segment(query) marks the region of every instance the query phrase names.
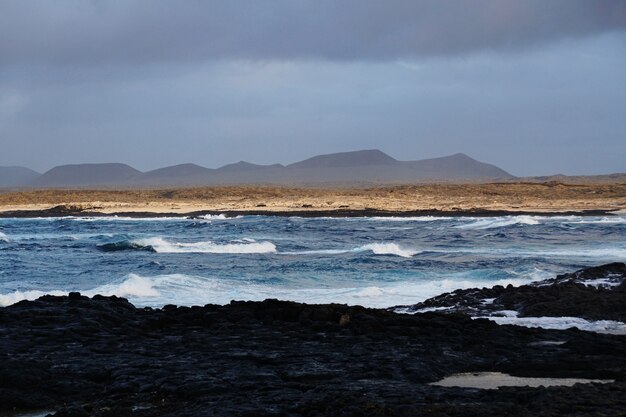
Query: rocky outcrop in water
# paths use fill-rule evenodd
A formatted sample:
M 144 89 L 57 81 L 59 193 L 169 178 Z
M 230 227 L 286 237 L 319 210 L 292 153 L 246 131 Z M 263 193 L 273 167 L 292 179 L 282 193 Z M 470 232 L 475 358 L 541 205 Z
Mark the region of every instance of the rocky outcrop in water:
M 573 329 L 562 331 L 506 326 L 456 313 L 397 314 L 389 311 L 339 305 L 312 305 L 272 300 L 261 302 L 234 302 L 225 306 L 137 308 L 122 298 L 96 296 L 91 299 L 76 293 L 63 297 L 46 296 L 31 302 L 25 301 L 0 309 L 0 414 L 28 410 L 51 410 L 58 416 L 191 416 L 200 415 L 385 416 L 426 415 L 431 416 L 626 415 L 626 337 L 591 333 Z M 502 372 L 520 376 L 614 379 L 613 383 L 576 385 L 572 387 L 476 389 L 436 387 L 429 384 L 455 372 Z M 613 314 L 613 302 L 600 303 L 607 292 L 598 292 L 600 306 L 594 312 L 607 317 Z M 551 287 L 568 285 L 557 280 L 550 285 L 533 287 L 540 293 L 549 293 Z
M 444 309 L 476 316 L 491 316 L 502 310 L 517 311 L 520 317 L 539 317 L 543 316 L 556 317 L 566 316 L 584 318 L 590 320 L 613 320 L 626 322 L 626 265 L 622 263 L 614 263 L 585 269 L 572 273 L 560 275 L 555 278 L 518 287 L 508 286 L 496 286 L 492 288 L 459 290 L 435 297 L 410 307 L 413 312 L 425 309 Z

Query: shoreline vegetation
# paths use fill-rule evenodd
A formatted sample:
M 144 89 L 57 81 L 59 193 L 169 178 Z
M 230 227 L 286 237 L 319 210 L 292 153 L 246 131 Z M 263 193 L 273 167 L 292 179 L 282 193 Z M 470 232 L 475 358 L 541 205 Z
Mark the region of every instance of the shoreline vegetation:
M 322 216 L 347 217 L 370 216 L 447 216 L 554 215 L 603 215 L 626 212 L 626 184 L 567 184 L 556 182 L 541 183 L 517 183 L 394 185 L 365 188 L 308 188 L 269 186 L 224 186 L 154 189 L 126 189 L 122 190 L 102 189 L 54 189 L 0 192 L 0 217 L 33 217 L 83 215 L 122 215 L 132 217 L 171 216 L 197 216 L 206 214 L 243 215 L 280 215 L 313 217 Z

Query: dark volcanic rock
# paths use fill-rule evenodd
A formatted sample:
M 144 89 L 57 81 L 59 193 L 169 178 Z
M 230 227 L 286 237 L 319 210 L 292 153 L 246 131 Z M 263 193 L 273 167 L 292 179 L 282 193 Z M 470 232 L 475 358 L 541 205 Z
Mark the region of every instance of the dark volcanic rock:
M 312 305 L 272 300 L 261 302 L 233 302 L 227 306 L 136 308 L 122 298 L 96 296 L 90 299 L 75 292 L 66 297 L 45 296 L 34 302 L 25 301 L 0 309 L 0 413 L 31 409 L 55 410 L 58 416 L 110 416 L 114 415 L 159 416 L 207 415 L 380 416 L 426 415 L 432 416 L 499 415 L 623 415 L 626 408 L 626 337 L 588 333 L 576 330 L 556 331 L 497 325 L 487 320 L 473 320 L 462 314 L 428 314 L 402 315 L 387 311 L 337 305 Z M 514 388 L 487 390 L 436 387 L 428 384 L 454 372 L 497 371 L 523 376 L 601 378 L 616 379 L 614 383 L 545 388 Z
M 450 311 L 466 313 L 475 316 L 486 316 L 502 310 L 516 310 L 520 317 L 535 317 L 544 316 L 559 317 L 563 316 L 584 318 L 591 320 L 613 320 L 626 322 L 626 265 L 622 263 L 613 263 L 597 267 L 588 268 L 572 273 L 560 275 L 555 278 L 518 287 L 508 286 L 496 286 L 492 288 L 459 290 L 432 298 L 410 307 L 414 311 L 426 308 L 447 307 Z

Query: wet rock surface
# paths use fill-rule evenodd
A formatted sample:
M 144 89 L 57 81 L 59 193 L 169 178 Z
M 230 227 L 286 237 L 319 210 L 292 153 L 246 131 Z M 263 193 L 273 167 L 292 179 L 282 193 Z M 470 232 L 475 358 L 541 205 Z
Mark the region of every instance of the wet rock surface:
M 461 313 L 398 314 L 388 311 L 338 305 L 312 305 L 272 300 L 261 302 L 234 302 L 227 306 L 136 308 L 123 298 L 96 296 L 90 299 L 74 292 L 66 297 L 45 296 L 36 301 L 25 301 L 0 309 L 0 415 L 17 410 L 54 410 L 57 416 L 187 416 L 203 415 L 384 416 L 425 415 L 433 416 L 626 415 L 626 337 L 575 330 L 548 330 L 499 325 L 484 319 L 474 320 Z M 501 372 L 517 376 L 613 379 L 614 383 L 542 388 L 512 387 L 489 390 L 437 387 L 429 384 L 449 375 L 464 372 Z M 610 315 L 613 304 L 607 303 L 603 314 Z M 535 287 L 545 292 L 549 285 Z
M 560 275 L 555 278 L 518 287 L 508 286 L 496 286 L 492 288 L 459 290 L 441 295 L 409 307 L 409 311 L 419 311 L 425 309 L 445 309 L 450 312 L 464 313 L 474 316 L 489 316 L 505 310 L 518 312 L 520 317 L 578 317 L 590 320 L 612 320 L 626 322 L 626 265 L 622 263 L 613 263 L 596 267 L 588 268 L 571 273 Z

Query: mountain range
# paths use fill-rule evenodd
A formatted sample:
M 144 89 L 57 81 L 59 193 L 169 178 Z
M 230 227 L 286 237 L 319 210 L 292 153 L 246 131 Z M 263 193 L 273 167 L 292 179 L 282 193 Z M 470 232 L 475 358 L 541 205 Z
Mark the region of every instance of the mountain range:
M 57 166 L 42 174 L 23 167 L 0 167 L 0 187 L 16 188 L 118 187 L 189 186 L 200 185 L 259 184 L 367 183 L 417 182 L 442 180 L 481 179 L 489 180 L 514 178 L 511 174 L 493 165 L 481 162 L 461 153 L 438 158 L 413 161 L 399 161 L 379 150 L 361 150 L 357 151 L 320 155 L 288 165 L 259 165 L 243 161 L 212 169 L 189 163 L 142 172 L 125 164 L 115 163 L 82 164 Z

